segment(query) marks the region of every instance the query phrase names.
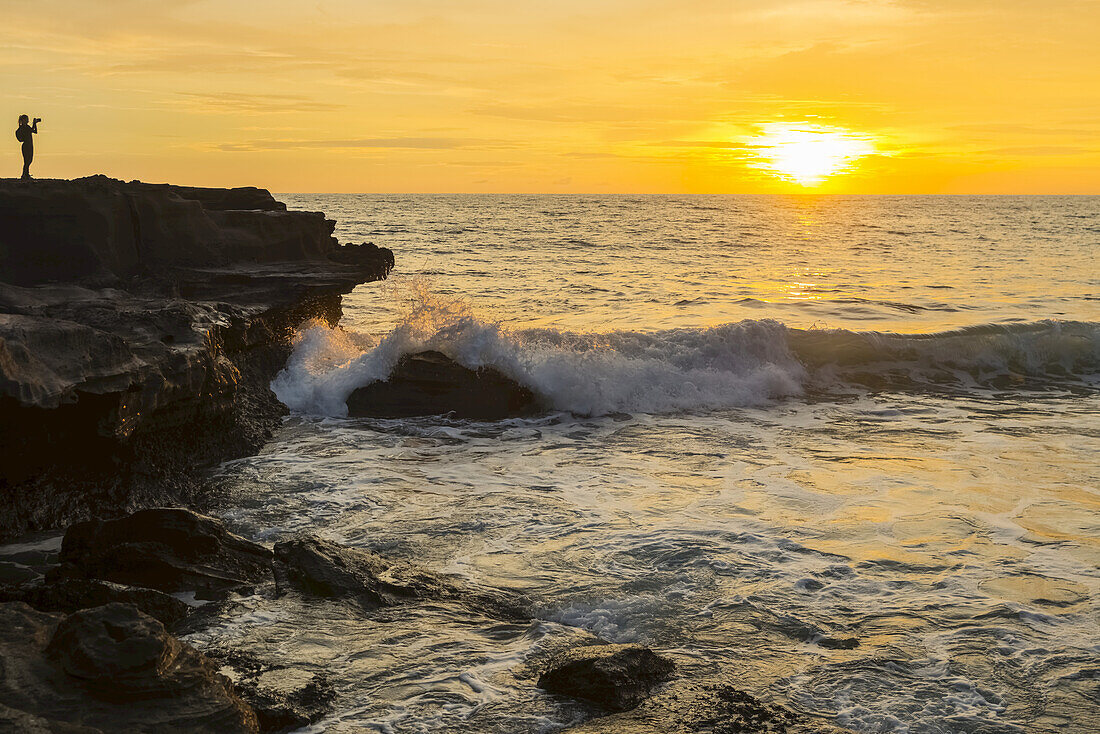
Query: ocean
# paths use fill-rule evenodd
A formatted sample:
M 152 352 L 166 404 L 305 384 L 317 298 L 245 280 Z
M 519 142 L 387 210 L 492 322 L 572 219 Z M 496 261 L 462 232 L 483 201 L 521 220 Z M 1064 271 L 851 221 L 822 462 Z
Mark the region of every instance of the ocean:
M 307 324 L 273 390 L 293 412 L 262 454 L 224 464 L 217 479 L 232 498 L 223 513 L 234 529 L 268 543 L 301 529 L 487 586 L 524 592 L 536 603 L 538 622 L 506 625 L 444 602 L 369 615 L 340 602 L 241 599 L 215 627 L 189 638 L 199 646 L 215 639 L 328 674 L 338 693 L 334 713 L 311 731 L 446 732 L 555 732 L 585 716 L 583 708 L 539 691 L 521 672 L 527 662 L 584 631 L 614 642 L 641 642 L 674 658 L 683 676 L 722 681 L 859 732 L 1100 732 L 1100 197 L 909 197 L 342 195 L 287 194 L 290 208 L 327 212 L 341 242 L 370 242 L 393 249 L 398 265 L 387 282 L 364 284 L 346 298 L 340 329 Z M 485 423 L 436 418 L 399 420 L 347 419 L 344 401 L 352 389 L 384 377 L 402 353 L 436 348 L 469 367 L 491 365 L 530 388 L 554 409 L 540 417 Z

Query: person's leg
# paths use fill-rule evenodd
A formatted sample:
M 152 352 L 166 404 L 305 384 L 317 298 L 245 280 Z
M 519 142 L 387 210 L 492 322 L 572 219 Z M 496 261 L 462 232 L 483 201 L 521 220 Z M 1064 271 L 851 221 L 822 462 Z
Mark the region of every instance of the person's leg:
M 22 176 L 24 178 L 30 178 L 29 168 L 33 159 L 33 149 L 26 146 L 24 146 L 22 150 L 24 159 L 24 164 Z

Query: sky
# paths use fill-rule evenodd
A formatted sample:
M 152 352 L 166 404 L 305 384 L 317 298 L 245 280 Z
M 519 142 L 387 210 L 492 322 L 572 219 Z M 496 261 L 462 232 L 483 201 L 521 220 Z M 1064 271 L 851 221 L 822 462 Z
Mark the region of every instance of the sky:
M 256 185 L 280 192 L 840 193 L 1100 193 L 1100 1 L 978 2 L 971 0 L 296 0 L 0 0 L 0 113 L 15 127 L 18 114 L 43 117 L 32 171 L 38 176 L 70 178 L 98 173 L 126 179 L 215 186 Z M 18 176 L 22 161 L 13 135 L 2 176 Z

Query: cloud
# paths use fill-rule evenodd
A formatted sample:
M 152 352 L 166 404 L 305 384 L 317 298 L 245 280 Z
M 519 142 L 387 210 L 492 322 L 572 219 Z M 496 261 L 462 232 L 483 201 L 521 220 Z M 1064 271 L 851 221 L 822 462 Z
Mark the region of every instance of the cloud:
M 467 138 L 439 137 L 390 137 L 334 140 L 316 139 L 294 140 L 274 140 L 252 141 L 240 143 L 223 143 L 212 146 L 216 149 L 227 152 L 244 152 L 304 149 L 410 149 L 443 150 L 477 147 L 511 147 L 506 141 L 495 141 Z
M 1072 146 L 1016 146 L 1014 147 L 1006 147 L 983 151 L 983 154 L 1001 157 L 1010 156 L 1055 156 L 1078 155 L 1095 152 L 1084 148 Z
M 183 105 L 194 111 L 205 112 L 267 113 L 299 112 L 320 112 L 337 110 L 346 106 L 315 101 L 305 96 L 293 95 L 255 94 L 239 93 L 177 93 L 181 99 L 172 102 Z

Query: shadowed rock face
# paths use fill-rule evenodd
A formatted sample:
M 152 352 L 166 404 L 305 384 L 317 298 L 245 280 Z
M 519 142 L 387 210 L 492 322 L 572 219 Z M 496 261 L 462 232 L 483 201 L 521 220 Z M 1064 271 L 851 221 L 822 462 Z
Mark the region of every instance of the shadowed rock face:
M 31 583 L 20 586 L 0 588 L 0 602 L 22 601 L 37 609 L 44 611 L 72 613 L 82 609 L 99 606 L 114 602 L 130 604 L 168 627 L 180 621 L 190 612 L 190 607 L 182 601 L 165 593 L 147 588 L 130 587 L 102 580 L 64 577 L 44 582 Z
M 236 692 L 256 713 L 262 732 L 286 732 L 301 728 L 322 719 L 330 710 L 335 693 L 324 672 L 277 664 L 272 664 L 243 652 L 231 649 L 209 648 L 204 651 L 205 655 L 222 665 L 221 670 L 232 678 Z
M 556 656 L 539 679 L 538 686 L 551 692 L 585 699 L 612 711 L 625 711 L 633 708 L 643 701 L 657 685 L 669 678 L 675 669 L 673 663 L 642 646 L 602 644 L 572 648 Z
M 137 512 L 129 516 L 109 521 L 90 520 L 69 527 L 64 537 L 60 558 L 63 563 L 84 576 L 170 592 L 183 591 L 218 592 L 268 580 L 271 575 L 271 552 L 264 547 L 227 531 L 220 520 L 177 508 L 156 508 Z
M 347 400 L 349 415 L 363 417 L 398 418 L 416 416 L 451 414 L 458 418 L 477 420 L 497 420 L 536 413 L 541 408 L 533 392 L 491 367 L 470 370 L 438 352 L 427 351 L 402 357 L 387 379 L 356 389 Z
M 383 278 L 393 266 L 393 253 L 369 244 L 342 248 L 332 235 L 334 224 L 320 213 L 291 212 L 261 189 L 205 189 L 121 182 L 99 176 L 73 181 L 0 181 L 0 447 L 0 539 L 30 529 L 55 528 L 86 517 L 145 506 L 202 502 L 201 469 L 220 461 L 254 452 L 268 439 L 285 411 L 267 386 L 290 354 L 294 330 L 308 318 L 334 323 L 341 317 L 340 297 L 362 282 Z
M 850 732 L 820 720 L 808 717 L 776 704 L 768 704 L 730 684 L 722 683 L 697 683 L 686 679 L 674 682 L 630 711 L 593 719 L 587 723 L 565 730 L 571 734 L 850 734 Z
M 520 596 L 492 590 L 464 587 L 411 565 L 388 560 L 369 552 L 345 547 L 310 534 L 302 534 L 292 539 L 276 543 L 274 549 L 276 582 L 279 593 L 283 594 L 292 589 L 309 595 L 334 598 L 353 598 L 368 608 L 392 606 L 417 600 L 452 600 L 491 617 L 508 620 L 526 620 L 532 617 L 526 600 Z
M 230 684 L 202 654 L 166 633 L 161 624 L 127 604 L 110 604 L 78 612 L 67 617 L 38 612 L 18 602 L 0 604 L 0 655 L 4 672 L 0 679 L 0 728 L 9 725 L 16 731 L 81 732 L 220 732 L 245 734 L 259 731 L 255 713 L 235 695 Z

